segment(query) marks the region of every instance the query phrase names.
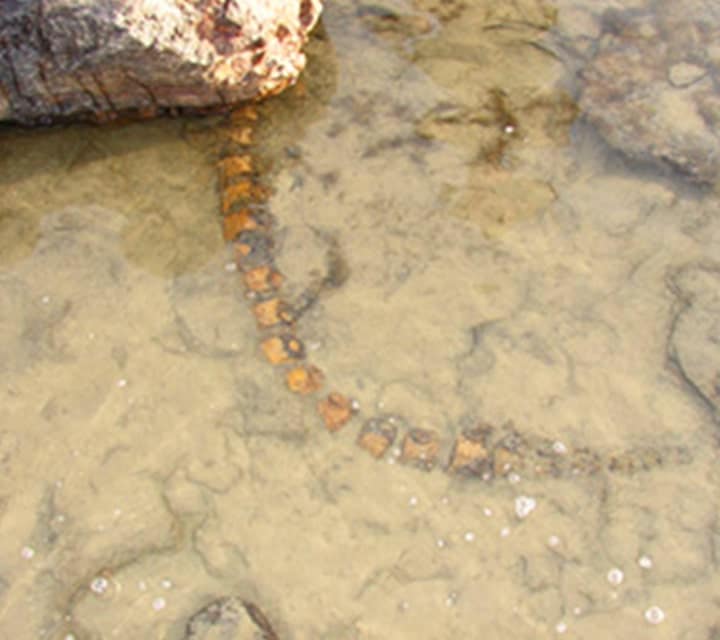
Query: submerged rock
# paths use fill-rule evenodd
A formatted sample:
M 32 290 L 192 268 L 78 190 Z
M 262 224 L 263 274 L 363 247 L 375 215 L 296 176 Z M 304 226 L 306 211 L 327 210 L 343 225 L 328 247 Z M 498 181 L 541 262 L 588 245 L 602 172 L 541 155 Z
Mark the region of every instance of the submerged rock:
M 205 607 L 197 612 L 188 620 L 183 640 L 277 640 L 278 636 L 261 610 L 254 604 L 235 597 L 224 597 L 210 603 Z
M 122 112 L 135 111 L 149 115 L 172 108 L 202 109 L 276 93 L 295 81 L 305 64 L 301 49 L 321 10 L 320 0 L 5 0 L 0 15 L 0 119 L 32 123 L 79 117 L 111 118 Z
M 585 114 L 610 144 L 632 158 L 671 167 L 698 183 L 714 184 L 720 177 L 720 6 L 712 0 L 692 0 L 680 3 L 675 0 L 655 0 L 642 9 L 606 12 L 602 21 L 603 27 L 594 56 L 582 73 L 583 84 L 580 105 Z

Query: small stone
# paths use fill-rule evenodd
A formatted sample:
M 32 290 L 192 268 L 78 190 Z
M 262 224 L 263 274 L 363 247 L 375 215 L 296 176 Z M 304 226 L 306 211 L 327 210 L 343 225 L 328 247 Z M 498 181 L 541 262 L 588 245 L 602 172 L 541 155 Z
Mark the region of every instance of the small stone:
M 646 569 L 651 569 L 653 566 L 653 561 L 651 557 L 647 555 L 643 555 L 638 558 L 638 564 L 641 568 Z
M 566 633 L 568 629 L 568 624 L 563 621 L 559 621 L 556 625 L 555 629 L 558 634 L 562 634 Z
M 672 65 L 669 70 L 668 75 L 669 80 L 672 85 L 678 88 L 687 87 L 696 82 L 706 75 L 706 69 L 700 66 L 684 62 Z
M 152 608 L 156 611 L 160 611 L 166 607 L 166 602 L 165 598 L 161 597 L 158 597 L 153 600 L 152 604 Z
M 500 531 L 500 536 L 504 538 L 508 538 L 511 532 L 511 531 L 509 527 L 503 527 Z
M 475 533 L 471 531 L 468 531 L 464 534 L 464 538 L 466 542 L 471 542 L 475 541 L 476 537 Z
M 548 539 L 548 545 L 551 547 L 557 547 L 560 543 L 560 538 L 556 535 L 550 535 Z

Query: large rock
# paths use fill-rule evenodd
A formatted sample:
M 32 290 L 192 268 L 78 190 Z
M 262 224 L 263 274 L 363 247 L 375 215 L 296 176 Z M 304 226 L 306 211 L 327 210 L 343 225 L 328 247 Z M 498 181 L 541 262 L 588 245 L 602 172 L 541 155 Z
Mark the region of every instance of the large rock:
M 596 53 L 582 74 L 583 86 L 580 103 L 582 109 L 610 144 L 633 158 L 671 167 L 698 183 L 716 183 L 720 177 L 720 45 L 720 7 L 715 0 L 650 0 L 643 8 L 607 11 L 602 20 L 602 33 L 597 43 Z
M 149 115 L 173 107 L 201 109 L 276 93 L 295 80 L 306 62 L 301 49 L 321 10 L 320 0 L 3 0 L 0 15 L 0 119 L 30 123 L 51 121 L 69 117 L 111 117 L 121 112 L 138 110 Z

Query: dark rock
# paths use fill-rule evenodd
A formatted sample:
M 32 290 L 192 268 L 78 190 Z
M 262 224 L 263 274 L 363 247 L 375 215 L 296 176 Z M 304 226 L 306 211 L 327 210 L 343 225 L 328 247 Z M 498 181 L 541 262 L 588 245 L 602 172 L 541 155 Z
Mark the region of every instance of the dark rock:
M 692 0 L 680 3 L 675 0 L 655 0 L 641 10 L 612 11 L 604 14 L 602 34 L 597 43 L 596 53 L 582 73 L 583 86 L 580 101 L 581 109 L 609 143 L 632 158 L 671 167 L 698 183 L 714 184 L 720 177 L 720 93 L 720 6 L 712 0 Z
M 295 80 L 306 62 L 301 49 L 321 10 L 320 0 L 3 0 L 0 15 L 0 120 L 40 123 L 75 117 L 111 118 L 131 110 L 147 116 L 173 108 L 205 109 L 276 93 Z

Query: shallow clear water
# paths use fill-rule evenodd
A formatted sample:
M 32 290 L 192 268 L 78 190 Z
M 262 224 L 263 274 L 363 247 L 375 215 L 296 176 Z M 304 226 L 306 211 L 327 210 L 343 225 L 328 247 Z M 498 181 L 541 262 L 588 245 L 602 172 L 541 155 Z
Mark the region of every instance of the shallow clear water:
M 718 197 L 675 177 L 632 164 L 610 150 L 576 114 L 571 73 L 549 43 L 552 33 L 586 34 L 605 3 L 562 3 L 557 14 L 536 2 L 364 5 L 331 3 L 302 86 L 264 106 L 258 144 L 273 187 L 280 267 L 298 292 L 321 270 L 332 239 L 351 271 L 345 284 L 320 299 L 297 329 L 330 385 L 358 399 L 363 414 L 390 413 L 450 437 L 474 423 L 509 424 L 529 440 L 547 438 L 572 455 L 586 447 L 604 460 L 648 447 L 662 455 L 650 471 L 600 471 L 555 479 L 527 470 L 491 482 L 375 461 L 354 445 L 357 423 L 331 436 L 318 421 L 312 401 L 293 396 L 262 356 L 254 323 L 220 237 L 215 168 L 221 136 L 217 120 L 165 121 L 105 129 L 85 127 L 2 134 L 0 168 L 0 469 L 0 638 L 184 638 L 186 619 L 214 598 L 233 593 L 261 605 L 282 638 L 372 639 L 387 638 L 714 638 L 719 613 L 717 456 L 720 286 Z M 516 511 L 521 496 L 534 499 L 536 508 L 522 518 Z M 655 605 L 665 613 L 661 624 L 650 624 L 644 614 Z

